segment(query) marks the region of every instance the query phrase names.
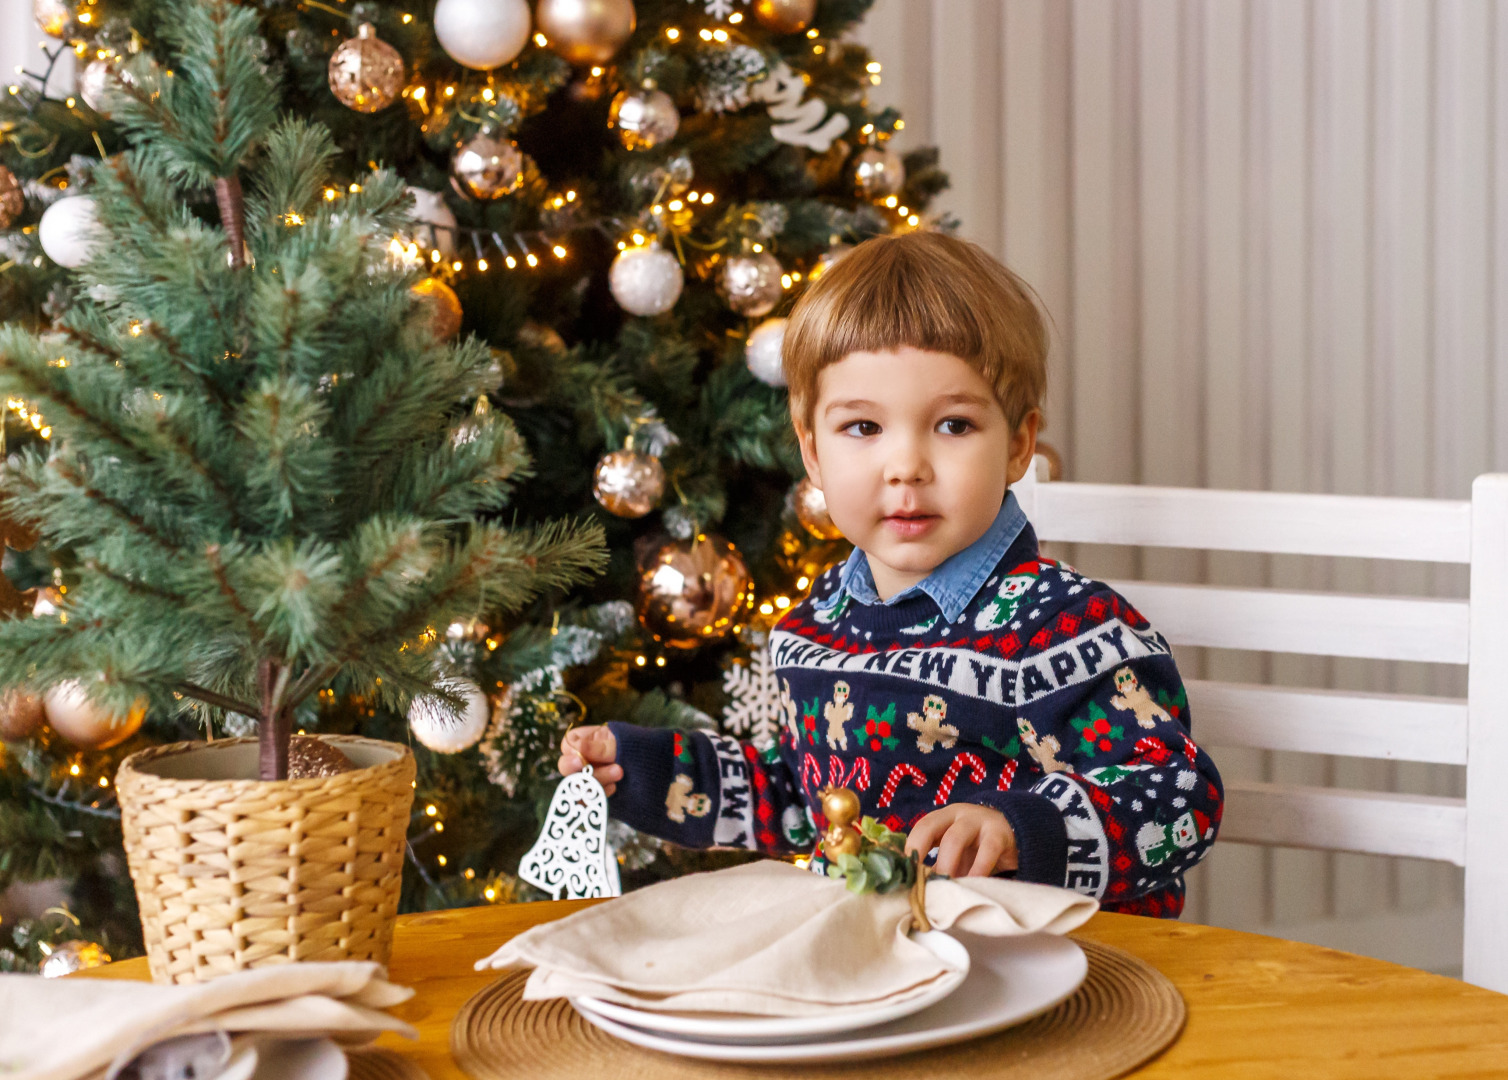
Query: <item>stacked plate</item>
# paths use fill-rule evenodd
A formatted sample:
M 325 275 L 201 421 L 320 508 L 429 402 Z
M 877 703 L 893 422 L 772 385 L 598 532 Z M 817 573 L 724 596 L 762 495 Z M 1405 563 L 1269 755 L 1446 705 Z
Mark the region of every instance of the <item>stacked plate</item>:
M 1054 1007 L 1077 990 L 1088 972 L 1084 952 L 1069 938 L 1046 934 L 1002 938 L 932 932 L 914 936 L 954 970 L 920 998 L 863 1010 L 806 1017 L 758 1017 L 656 1012 L 582 996 L 570 1002 L 585 1019 L 603 1030 L 636 1045 L 683 1056 L 729 1062 L 814 1062 L 886 1056 L 962 1041 L 1026 1021 Z

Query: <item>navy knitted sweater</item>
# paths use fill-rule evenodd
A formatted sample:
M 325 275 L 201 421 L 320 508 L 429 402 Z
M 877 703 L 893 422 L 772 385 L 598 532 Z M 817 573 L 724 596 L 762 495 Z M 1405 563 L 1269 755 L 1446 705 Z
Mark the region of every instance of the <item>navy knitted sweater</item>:
M 1166 642 L 1128 602 L 1108 587 L 1040 554 L 1030 525 L 1022 530 L 958 620 L 949 623 L 932 597 L 919 592 L 890 604 L 863 604 L 839 595 L 839 567 L 823 572 L 808 597 L 777 622 L 770 639 L 786 722 L 777 744 L 763 750 L 711 732 L 657 730 L 612 723 L 625 776 L 608 803 L 614 816 L 643 831 L 689 846 L 736 846 L 779 852 L 810 849 L 824 821 L 817 792 L 829 782 L 856 790 L 865 813 L 905 832 L 925 814 L 954 801 L 993 806 L 1009 820 L 1017 837 L 1020 879 L 1066 886 L 1098 898 L 1106 909 L 1173 918 L 1183 907 L 1183 874 L 1209 850 L 1220 821 L 1223 791 L 1215 765 L 1191 739 L 1185 691 Z

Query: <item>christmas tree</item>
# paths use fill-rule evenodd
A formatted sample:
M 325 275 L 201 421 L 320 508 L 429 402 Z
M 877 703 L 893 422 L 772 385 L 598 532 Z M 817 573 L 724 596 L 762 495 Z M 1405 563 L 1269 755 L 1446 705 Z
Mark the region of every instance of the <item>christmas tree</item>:
M 804 284 L 869 235 L 949 224 L 921 219 L 946 181 L 931 150 L 901 156 L 887 146 L 903 119 L 868 102 L 880 65 L 845 37 L 873 0 L 489 0 L 439 0 L 438 4 L 297 0 L 194 8 L 256 22 L 261 45 L 223 63 L 248 81 L 246 95 L 166 130 L 162 114 L 202 72 L 183 60 L 189 18 L 164 0 L 37 0 L 38 22 L 81 61 L 78 94 L 60 91 L 50 67 L 23 75 L 0 101 L 0 315 L 19 328 L 4 339 L 8 473 L 1 600 L 16 617 L 0 631 L 43 661 L 25 669 L 0 659 L 0 685 L 16 687 L 92 662 L 104 676 L 86 703 L 62 694 L 39 709 L 13 691 L 0 714 L 0 884 L 62 877 L 82 926 L 58 931 L 130 951 L 134 924 L 110 782 L 123 755 L 156 742 L 276 728 L 418 740 L 419 778 L 404 902 L 408 910 L 529 897 L 512 875 L 551 797 L 558 740 L 572 722 L 620 719 L 770 738 L 784 720 L 762 656 L 763 631 L 845 548 L 801 472 L 778 368 L 782 318 Z M 403 639 L 362 640 L 385 659 L 336 674 L 316 613 L 291 604 L 275 633 L 286 679 L 243 648 L 213 686 L 197 680 L 201 617 L 223 632 L 237 616 L 213 568 L 264 591 L 329 572 L 316 545 L 372 513 L 350 464 L 379 451 L 412 464 L 412 473 L 366 477 L 394 488 L 446 487 L 453 498 L 432 512 L 452 535 L 508 537 L 525 570 L 493 569 L 468 596 Z M 191 610 L 137 588 L 159 558 L 123 514 L 198 543 L 206 513 L 223 540 L 190 588 Z M 129 471 L 109 426 L 149 438 L 158 503 L 118 497 L 112 509 L 66 488 L 69 462 Z M 337 397 L 374 395 L 375 367 L 390 361 L 411 373 L 381 426 L 332 426 L 341 467 L 309 450 L 304 423 L 327 424 Z M 709 862 L 620 829 L 613 837 L 628 886 Z M 216 397 L 250 410 L 265 380 L 323 378 L 260 429 Z M 582 581 L 591 533 L 548 524 L 588 517 L 601 530 L 609 556 L 604 572 Z M 494 483 L 458 489 L 446 464 L 486 461 Z M 67 628 L 124 609 L 144 613 L 91 637 Z M 282 329 L 296 334 L 289 372 L 265 366 Z M 447 673 L 438 698 L 422 696 L 438 661 Z M 416 341 L 411 305 L 423 305 L 428 336 Z M 245 203 L 244 249 L 227 239 Z

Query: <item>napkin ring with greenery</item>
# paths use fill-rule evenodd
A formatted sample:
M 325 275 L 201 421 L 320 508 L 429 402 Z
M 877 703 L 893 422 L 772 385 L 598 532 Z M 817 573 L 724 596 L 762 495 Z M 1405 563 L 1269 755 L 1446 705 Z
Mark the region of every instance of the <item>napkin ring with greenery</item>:
M 925 883 L 930 871 L 920 860 L 918 853 L 905 852 L 906 834 L 895 832 L 872 817 L 865 816 L 854 826 L 860 807 L 857 795 L 848 789 L 829 786 L 821 792 L 823 811 L 829 823 L 820 845 L 828 863 L 826 872 L 829 877 L 844 880 L 849 891 L 860 894 L 870 893 L 887 894 L 906 889 L 910 890 L 913 929 L 924 932 L 932 929 L 925 915 Z

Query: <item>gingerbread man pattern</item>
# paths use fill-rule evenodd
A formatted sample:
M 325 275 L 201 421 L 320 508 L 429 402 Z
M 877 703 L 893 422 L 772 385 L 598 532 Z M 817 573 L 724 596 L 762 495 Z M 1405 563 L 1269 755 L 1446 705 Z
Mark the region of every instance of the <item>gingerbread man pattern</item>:
M 672 822 L 685 823 L 687 813 L 695 817 L 705 817 L 711 809 L 710 795 L 704 793 L 693 793 L 694 780 L 686 774 L 677 774 L 668 790 L 665 803 L 667 816 Z
M 1141 686 L 1135 672 L 1128 667 L 1117 671 L 1113 677 L 1118 693 L 1108 699 L 1111 705 L 1120 710 L 1133 712 L 1140 727 L 1153 730 L 1161 722 L 1171 723 L 1172 719 L 1165 709 L 1154 701 L 1148 691 Z
M 1023 718 L 1018 718 L 1017 725 L 1023 744 L 1045 773 L 1064 772 L 1070 771 L 1069 765 L 1057 759 L 1057 754 L 1061 748 L 1059 740 L 1053 735 L 1039 736 L 1031 722 Z
M 848 749 L 847 735 L 844 729 L 846 724 L 851 720 L 855 707 L 849 702 L 850 686 L 846 681 L 839 680 L 835 685 L 833 691 L 833 700 L 825 705 L 823 714 L 828 723 L 826 741 L 830 749 Z
M 944 722 L 948 706 L 940 695 L 928 695 L 924 700 L 921 714 L 910 712 L 907 716 L 907 726 L 918 733 L 917 748 L 922 754 L 930 754 L 939 744 L 948 750 L 954 747 L 959 735 L 958 728 Z

